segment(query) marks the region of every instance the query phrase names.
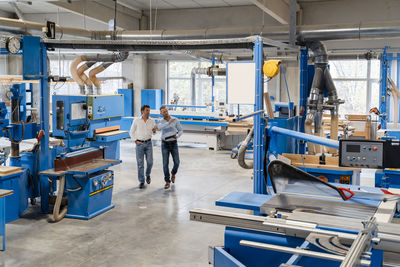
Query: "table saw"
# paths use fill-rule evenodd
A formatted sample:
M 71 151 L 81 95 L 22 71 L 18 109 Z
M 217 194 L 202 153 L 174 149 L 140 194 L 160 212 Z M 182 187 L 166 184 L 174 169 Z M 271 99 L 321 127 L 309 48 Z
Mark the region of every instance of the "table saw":
M 238 212 L 195 209 L 190 211 L 190 220 L 225 225 L 224 245 L 211 247 L 209 251 L 209 262 L 217 266 L 383 266 L 383 252 L 400 252 L 400 225 L 391 222 L 398 211 L 399 196 L 382 189 L 339 184 L 329 184 L 292 166 L 276 160 L 270 163 L 268 171 L 272 184 L 269 188 L 270 195 L 234 192 L 215 202 L 219 206 L 242 209 Z M 252 214 L 243 213 L 243 209 L 250 210 Z

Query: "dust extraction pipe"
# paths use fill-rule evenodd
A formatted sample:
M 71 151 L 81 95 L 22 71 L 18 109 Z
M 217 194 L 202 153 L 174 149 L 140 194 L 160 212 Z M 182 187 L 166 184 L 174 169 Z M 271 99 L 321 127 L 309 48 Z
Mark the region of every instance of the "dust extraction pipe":
M 87 87 L 89 92 L 93 86 L 93 85 L 91 81 L 87 75 L 84 72 L 94 65 L 95 63 L 96 62 L 92 62 L 88 61 L 90 62 L 86 62 L 80 66 L 77 70 L 77 73 L 79 77 L 84 83 Z
M 109 63 L 103 63 L 98 66 L 90 71 L 89 73 L 89 77 L 91 81 L 96 88 L 97 92 L 97 94 L 102 95 L 101 84 L 99 80 L 96 75 L 102 72 L 114 63 L 111 62 Z M 89 94 L 93 94 L 94 93 L 92 89 L 90 93 L 89 91 Z
M 328 67 L 328 54 L 325 45 L 319 41 L 314 41 L 306 44 L 312 51 L 314 55 L 315 72 L 310 95 L 307 102 L 308 110 L 305 123 L 305 132 L 312 135 L 312 123 L 314 123 L 314 134 L 318 136 L 323 136 L 323 130 L 321 129 L 323 112 L 325 110 L 330 110 L 331 114 L 331 118 L 330 135 L 332 140 L 337 140 L 338 120 L 338 109 L 341 102 L 338 98 L 336 89 Z M 314 153 L 318 153 L 323 151 L 317 151 L 318 146 L 310 145 L 309 148 L 310 152 Z M 324 91 L 325 89 L 329 99 L 324 103 Z
M 116 53 L 107 55 L 102 54 L 90 55 L 83 55 L 79 56 L 73 60 L 70 66 L 70 72 L 73 80 L 79 84 L 81 94 L 85 94 L 85 84 L 88 86 L 90 94 L 93 94 L 92 82 L 96 86 L 97 90 L 101 95 L 101 90 L 100 83 L 96 77 L 96 75 L 114 63 L 123 61 L 129 56 L 129 52 L 125 51 L 125 52 Z M 84 70 L 85 71 L 97 62 L 103 62 L 102 64 L 89 72 L 89 78 L 84 74 Z M 82 62 L 87 62 L 82 65 L 78 69 L 78 65 Z
M 70 73 L 72 78 L 78 85 L 80 89 L 80 94 L 84 95 L 85 93 L 85 89 L 84 82 L 81 78 L 78 73 L 78 66 L 81 62 L 85 61 L 84 60 L 83 56 L 79 56 L 73 60 L 70 65 Z

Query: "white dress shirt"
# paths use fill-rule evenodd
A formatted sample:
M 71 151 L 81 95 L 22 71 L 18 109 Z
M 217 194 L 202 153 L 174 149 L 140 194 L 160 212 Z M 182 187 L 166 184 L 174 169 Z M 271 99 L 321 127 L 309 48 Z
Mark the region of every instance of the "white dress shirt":
M 131 127 L 130 132 L 130 137 L 131 137 L 133 141 L 139 140 L 143 141 L 148 140 L 152 138 L 153 131 L 152 130 L 156 124 L 155 125 L 155 121 L 151 118 L 148 118 L 146 121 L 141 117 L 135 119 Z

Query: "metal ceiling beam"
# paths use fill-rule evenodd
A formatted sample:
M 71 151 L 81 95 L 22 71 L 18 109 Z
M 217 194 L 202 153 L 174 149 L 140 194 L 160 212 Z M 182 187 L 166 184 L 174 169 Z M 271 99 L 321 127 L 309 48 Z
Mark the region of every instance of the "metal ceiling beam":
M 22 12 L 19 8 L 15 2 L 9 2 L 10 6 L 13 7 L 14 10 L 20 20 L 25 20 L 24 16 Z
M 86 16 L 105 23 L 108 24 L 109 21 L 114 18 L 114 8 L 109 6 L 103 2 L 100 2 L 88 0 L 82 1 L 73 1 L 72 3 L 58 2 L 49 2 L 53 5 L 62 8 L 79 15 Z M 136 20 L 141 18 L 141 14 L 135 10 L 129 8 L 118 4 L 117 7 L 117 26 L 126 29 L 134 29 L 132 21 Z
M 124 0 L 119 0 L 117 1 L 118 5 L 120 5 L 124 7 L 126 7 L 137 12 L 138 14 L 142 14 L 142 10 L 140 8 L 136 7 L 128 2 L 127 2 Z M 97 2 L 108 2 L 108 3 L 111 1 L 107 0 L 97 0 Z
M 286 1 L 278 0 L 250 0 L 250 3 L 251 2 L 258 7 L 263 11 L 275 19 L 282 24 L 289 24 L 290 20 L 290 10 L 289 5 Z M 296 4 L 296 9 L 300 9 L 301 8 L 297 5 Z

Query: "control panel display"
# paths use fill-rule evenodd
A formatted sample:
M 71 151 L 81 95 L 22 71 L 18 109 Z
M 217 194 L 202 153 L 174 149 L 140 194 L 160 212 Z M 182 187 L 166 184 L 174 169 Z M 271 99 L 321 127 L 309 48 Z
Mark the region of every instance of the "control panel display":
M 350 144 L 346 146 L 346 152 L 357 153 L 361 152 L 360 151 L 360 147 L 362 146 L 358 145 L 350 145 Z
M 346 167 L 369 168 L 384 168 L 384 161 L 383 163 L 384 155 L 384 143 L 381 141 L 357 140 L 340 140 L 339 155 L 339 166 Z

